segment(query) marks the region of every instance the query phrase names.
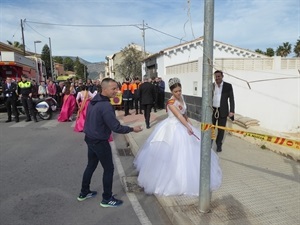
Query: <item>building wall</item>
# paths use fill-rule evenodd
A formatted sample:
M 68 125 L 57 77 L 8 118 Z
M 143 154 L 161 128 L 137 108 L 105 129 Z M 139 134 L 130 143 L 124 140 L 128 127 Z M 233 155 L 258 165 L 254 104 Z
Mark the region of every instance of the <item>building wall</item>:
M 300 66 L 300 58 L 291 58 L 269 57 L 250 51 L 215 41 L 214 44 L 214 59 L 211 63 L 214 71 L 218 69 L 222 70 L 225 74 L 224 81 L 232 83 L 235 95 L 236 113 L 259 120 L 261 126 L 265 128 L 282 132 L 300 132 L 300 80 L 299 76 Z M 163 50 L 161 54 L 157 56 L 157 68 L 158 76 L 162 77 L 166 84 L 170 78 L 177 77 L 181 80 L 183 89 L 183 94 L 188 106 L 188 112 L 189 116 L 200 121 L 201 116 L 202 84 L 202 57 L 203 53 L 202 48 L 203 41 L 201 38 L 194 41 Z M 170 91 L 166 86 L 166 99 L 170 98 Z M 251 89 L 248 87 L 247 81 L 249 82 Z

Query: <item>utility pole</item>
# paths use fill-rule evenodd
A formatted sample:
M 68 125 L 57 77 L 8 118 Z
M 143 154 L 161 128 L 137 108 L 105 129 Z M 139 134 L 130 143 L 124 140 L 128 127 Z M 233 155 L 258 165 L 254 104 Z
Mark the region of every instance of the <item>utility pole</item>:
M 143 26 L 142 30 L 143 30 L 142 34 L 143 38 L 143 45 L 144 59 L 146 56 L 145 42 L 145 28 L 144 19 L 143 21 Z
M 211 108 L 212 102 L 212 78 L 213 70 L 212 72 L 213 59 L 214 23 L 214 0 L 204 0 L 204 29 L 203 52 L 202 91 L 202 104 L 201 119 L 202 123 L 212 124 L 212 112 Z M 205 213 L 209 212 L 210 208 L 211 195 L 210 188 L 210 179 L 211 157 L 211 131 L 210 129 L 206 131 L 202 131 L 201 154 L 200 165 L 200 179 L 199 202 L 199 208 L 200 212 Z
M 25 50 L 25 44 L 24 31 L 23 22 L 21 18 L 21 29 L 22 35 L 23 49 L 23 55 L 25 56 L 26 55 Z
M 50 53 L 50 57 L 51 71 L 51 75 L 53 80 L 56 80 L 56 77 L 54 77 L 53 69 L 52 52 L 51 42 L 51 38 L 49 36 L 49 43 Z
M 143 61 L 144 59 L 145 61 L 146 56 L 146 52 L 145 41 L 145 29 L 146 31 L 144 20 L 143 21 L 142 35 L 143 39 Z M 147 74 L 147 71 L 146 62 L 144 61 L 145 69 L 145 74 Z

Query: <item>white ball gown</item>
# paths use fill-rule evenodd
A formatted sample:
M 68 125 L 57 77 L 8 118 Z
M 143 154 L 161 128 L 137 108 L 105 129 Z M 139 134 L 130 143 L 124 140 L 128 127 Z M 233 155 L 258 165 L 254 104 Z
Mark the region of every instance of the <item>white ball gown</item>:
M 182 114 L 185 114 L 186 110 L 186 104 L 181 105 L 179 101 L 171 98 L 168 102 L 167 107 L 168 118 L 156 125 L 155 129 L 139 151 L 134 161 L 134 165 L 139 172 L 138 179 L 138 184 L 144 188 L 145 193 L 169 196 L 174 195 L 199 195 L 200 165 L 201 141 L 194 136 L 188 134 L 187 128 L 182 124 L 168 108 L 169 103 L 175 105 Z M 211 176 L 210 187 L 211 191 L 217 190 L 220 186 L 222 181 L 222 172 L 219 163 L 219 159 L 216 153 L 211 149 Z M 192 127 L 195 135 L 201 139 L 201 134 L 199 128 Z

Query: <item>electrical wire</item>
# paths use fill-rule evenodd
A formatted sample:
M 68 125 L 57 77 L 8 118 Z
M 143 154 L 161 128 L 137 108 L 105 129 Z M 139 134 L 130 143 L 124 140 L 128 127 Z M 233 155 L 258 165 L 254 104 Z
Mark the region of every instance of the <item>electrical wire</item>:
M 138 24 L 118 25 L 102 25 L 74 24 L 66 24 L 48 23 L 32 21 L 29 21 L 25 19 L 24 22 L 25 23 L 33 30 L 37 33 L 45 38 L 48 38 L 41 34 L 29 25 L 28 23 L 39 24 L 43 25 L 56 26 L 79 27 L 137 27 L 138 29 L 142 29 L 139 27 L 144 25 L 142 24 Z M 248 85 L 249 89 L 251 89 L 250 83 L 261 82 L 274 80 L 287 79 L 291 79 L 300 78 L 298 77 L 277 78 L 269 79 L 252 81 L 248 81 L 244 79 L 242 79 L 234 75 L 227 72 L 225 67 L 225 71 L 223 68 L 223 73 L 238 80 L 240 80 L 244 82 Z M 180 44 L 182 40 L 183 41 L 187 42 L 187 41 L 183 39 L 159 30 L 149 26 L 146 24 L 143 26 L 147 28 L 145 29 L 150 29 L 165 35 L 176 39 L 180 41 Z M 214 61 L 205 55 L 205 54 L 201 45 L 200 47 L 202 48 L 203 54 L 204 55 L 209 59 L 209 65 L 216 70 L 219 65 L 215 63 L 211 63 Z M 187 19 L 184 26 L 185 26 L 188 21 Z M 190 1 L 188 0 L 188 4 L 190 4 Z M 193 35 L 194 37 L 193 28 L 192 30 Z M 188 12 L 190 13 L 189 9 Z
M 135 27 L 142 26 L 142 24 L 129 24 L 125 25 L 120 24 L 110 25 L 100 25 L 94 24 L 96 25 L 86 24 L 67 24 L 51 23 L 41 22 L 31 21 L 27 21 L 29 20 L 25 21 L 28 23 L 32 23 L 36 24 L 52 26 L 56 26 L 73 27 L 128 27 L 132 26 Z

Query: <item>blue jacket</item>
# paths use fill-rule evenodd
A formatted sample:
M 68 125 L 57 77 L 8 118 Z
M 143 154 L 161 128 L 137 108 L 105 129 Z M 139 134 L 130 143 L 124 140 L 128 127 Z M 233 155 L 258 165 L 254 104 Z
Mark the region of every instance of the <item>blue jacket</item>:
M 84 132 L 90 140 L 99 141 L 103 141 L 108 140 L 112 131 L 123 134 L 128 133 L 133 131 L 133 128 L 126 126 L 122 126 L 116 117 L 114 109 L 112 106 L 108 97 L 98 94 L 90 101 L 87 109 L 86 118 L 84 128 Z

